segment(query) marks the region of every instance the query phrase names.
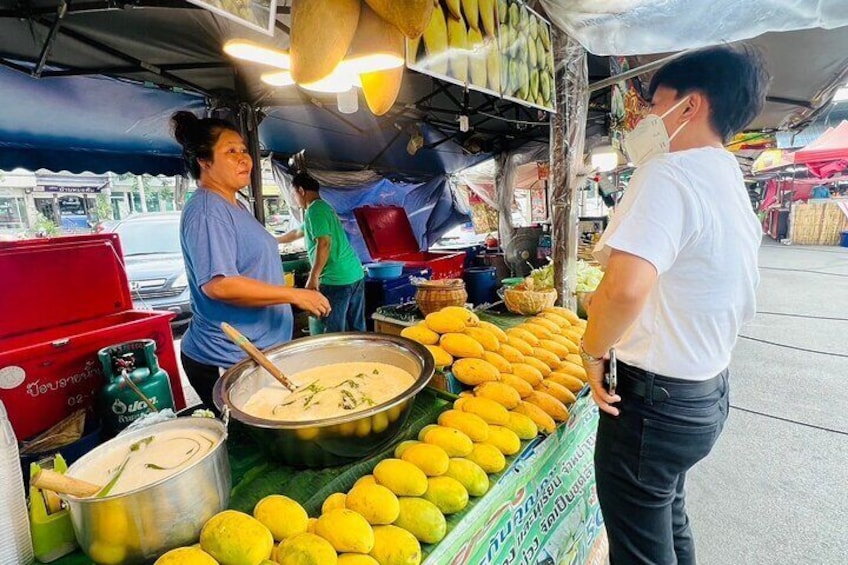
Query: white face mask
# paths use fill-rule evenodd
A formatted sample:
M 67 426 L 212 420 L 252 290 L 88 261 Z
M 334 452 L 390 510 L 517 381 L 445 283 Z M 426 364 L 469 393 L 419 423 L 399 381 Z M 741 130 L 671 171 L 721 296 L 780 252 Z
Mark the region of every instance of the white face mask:
M 688 123 L 688 121 L 680 125 L 670 137 L 663 122 L 664 118 L 689 99 L 687 95 L 662 115 L 650 114 L 646 116 L 629 132 L 624 137 L 623 143 L 625 152 L 630 162 L 638 167 L 646 163 L 655 156 L 669 152 L 671 142 Z

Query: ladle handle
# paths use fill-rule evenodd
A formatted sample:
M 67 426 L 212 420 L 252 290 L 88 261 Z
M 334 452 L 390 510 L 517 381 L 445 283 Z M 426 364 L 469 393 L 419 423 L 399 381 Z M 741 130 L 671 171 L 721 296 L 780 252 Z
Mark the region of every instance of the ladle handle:
M 41 489 L 55 492 L 61 494 L 70 495 L 79 498 L 87 498 L 93 496 L 99 492 L 102 487 L 50 470 L 45 469 L 41 469 L 31 478 L 31 484 L 36 487 Z
M 237 330 L 226 322 L 221 322 L 221 328 L 227 337 L 248 354 L 248 356 L 261 366 L 267 371 L 286 388 L 294 393 L 296 386 L 287 379 L 280 369 L 273 364 L 259 349 L 242 334 Z

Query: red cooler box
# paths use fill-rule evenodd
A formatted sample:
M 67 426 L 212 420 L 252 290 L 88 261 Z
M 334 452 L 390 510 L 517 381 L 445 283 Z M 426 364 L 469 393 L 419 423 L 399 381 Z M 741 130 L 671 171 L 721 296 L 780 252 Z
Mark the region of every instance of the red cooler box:
M 381 206 L 375 207 L 367 206 L 354 209 L 354 214 L 370 254 L 374 260 L 384 260 L 401 261 L 405 263 L 406 268 L 423 269 L 431 269 L 433 279 L 461 278 L 466 254 L 451 252 L 431 252 L 420 249 L 418 241 L 415 236 L 405 210 L 397 206 Z
M 177 409 L 186 407 L 169 323 L 174 314 L 151 311 L 134 311 L 117 233 L 0 243 L 0 374 L 0 398 L 7 408 L 12 425 L 19 440 L 27 439 L 47 429 L 81 407 L 94 410 L 97 395 L 104 383 L 97 352 L 101 348 L 133 339 L 148 338 L 155 339 L 160 366 L 168 373 Z

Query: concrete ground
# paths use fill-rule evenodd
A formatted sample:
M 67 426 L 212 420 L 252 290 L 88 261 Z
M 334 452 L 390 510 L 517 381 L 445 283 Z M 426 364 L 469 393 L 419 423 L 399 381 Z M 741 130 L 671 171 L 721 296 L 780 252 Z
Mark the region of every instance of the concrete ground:
M 712 454 L 692 470 L 687 482 L 689 512 L 696 538 L 700 565 L 797 564 L 838 565 L 848 563 L 848 386 L 848 248 L 780 246 L 766 237 L 760 253 L 761 282 L 757 316 L 743 331 L 731 364 L 731 412 L 726 428 Z

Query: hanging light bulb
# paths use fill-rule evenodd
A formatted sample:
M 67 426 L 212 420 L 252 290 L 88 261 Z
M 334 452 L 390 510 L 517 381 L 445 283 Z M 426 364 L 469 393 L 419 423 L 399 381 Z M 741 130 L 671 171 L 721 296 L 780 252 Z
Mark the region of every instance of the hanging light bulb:
M 358 92 L 355 88 L 351 88 L 344 92 L 337 93 L 337 107 L 340 113 L 347 114 L 355 114 L 358 110 Z
M 244 60 L 267 65 L 283 69 L 291 69 L 291 59 L 289 53 L 279 50 L 270 48 L 245 40 L 238 39 L 226 42 L 223 48 L 224 52 L 233 57 Z
M 264 83 L 274 86 L 281 87 L 293 85 L 295 82 L 290 71 L 286 70 L 286 71 L 273 72 L 263 73 L 260 78 Z
M 343 93 L 355 87 L 361 87 L 361 82 L 358 74 L 352 72 L 340 64 L 336 68 L 331 74 L 317 82 L 305 84 L 299 84 L 299 86 L 307 90 L 322 93 Z

